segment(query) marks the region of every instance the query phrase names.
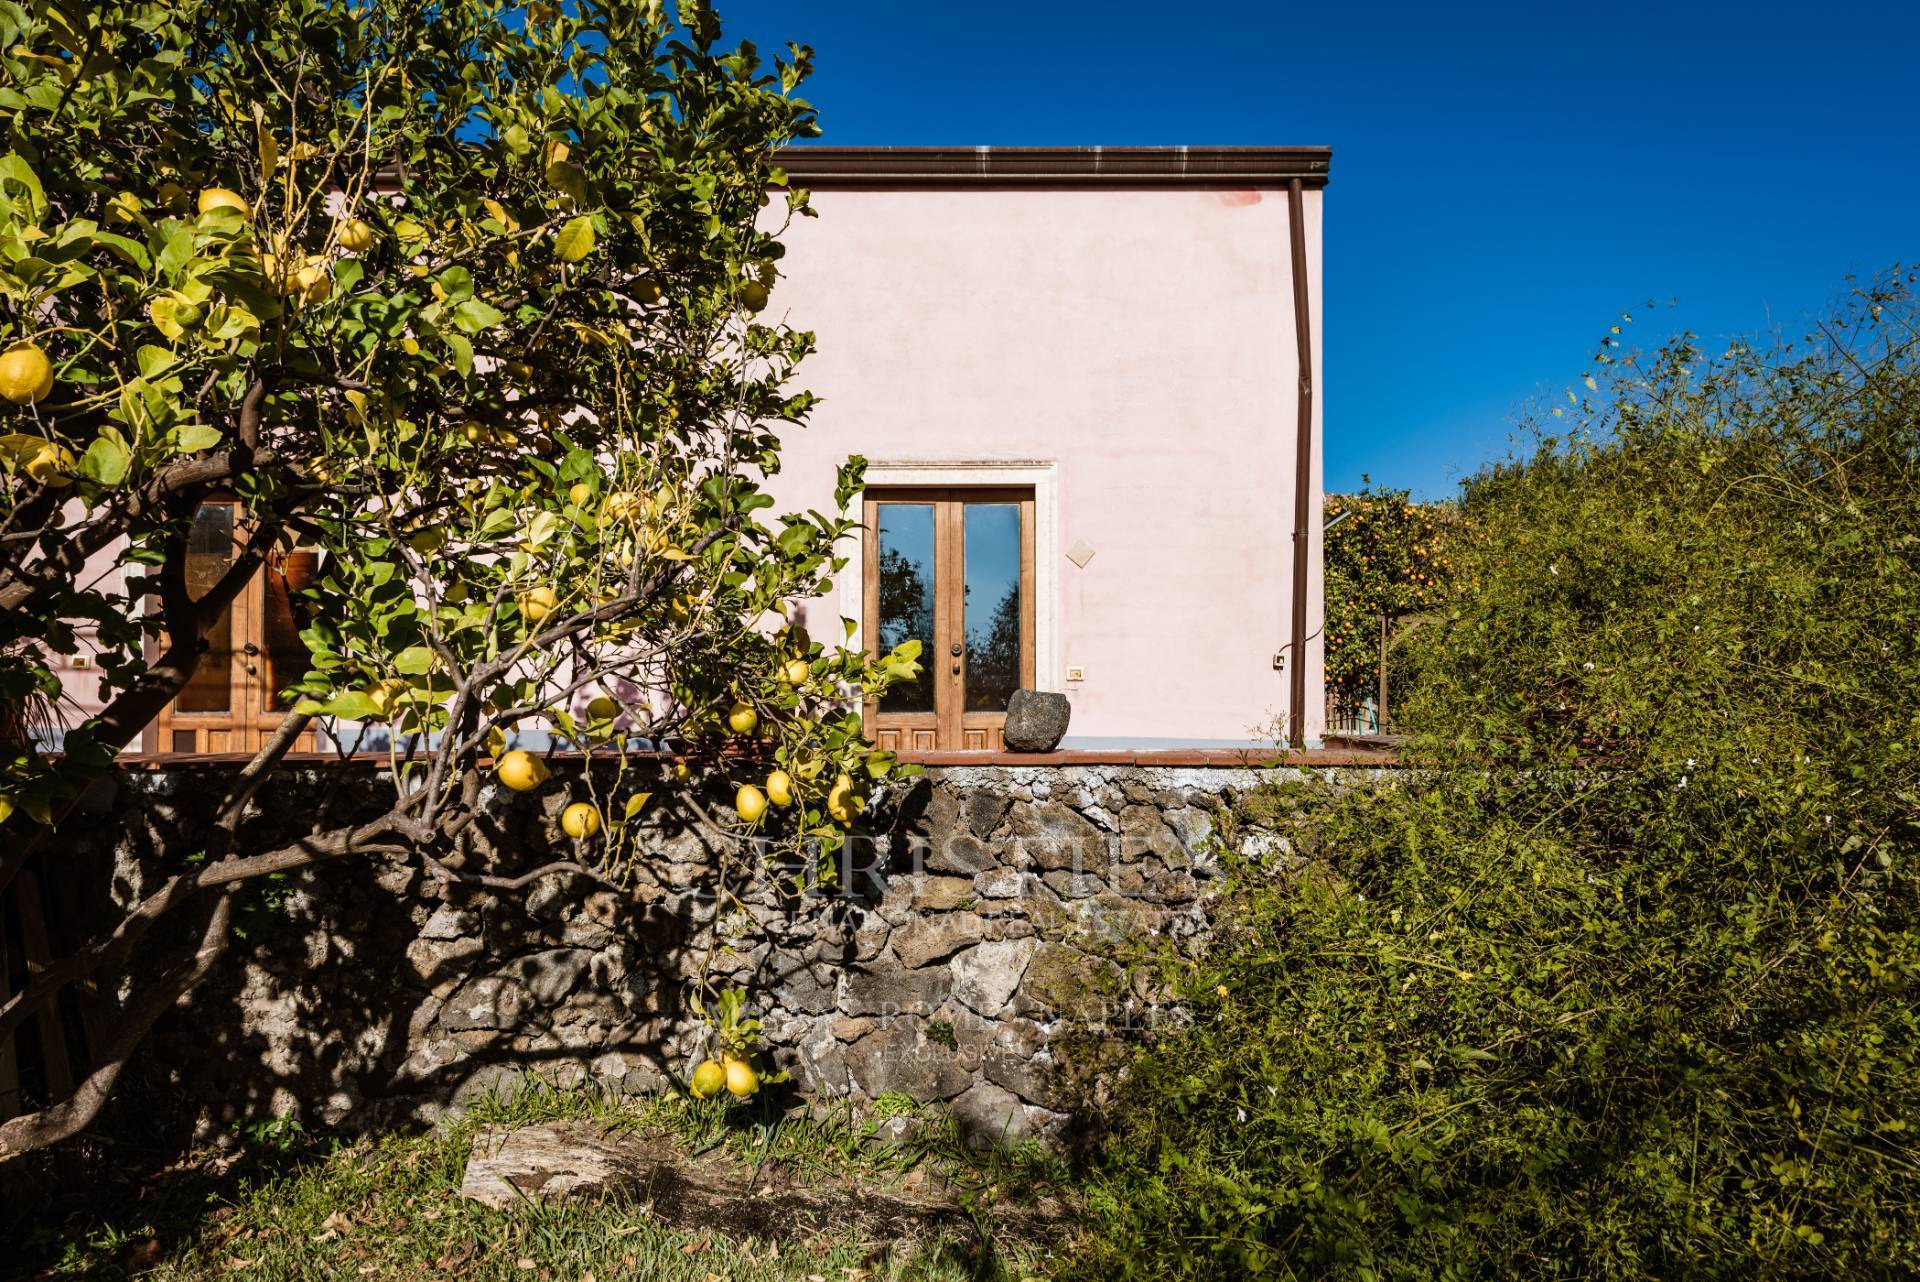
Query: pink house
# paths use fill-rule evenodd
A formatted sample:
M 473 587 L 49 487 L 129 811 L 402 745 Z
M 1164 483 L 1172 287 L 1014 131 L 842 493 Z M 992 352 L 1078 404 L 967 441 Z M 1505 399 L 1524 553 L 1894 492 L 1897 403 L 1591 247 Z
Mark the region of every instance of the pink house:
M 863 638 L 920 636 L 931 659 L 926 680 L 873 712 L 871 728 L 885 744 L 916 748 L 993 748 L 1007 691 L 1018 684 L 1067 693 L 1073 706 L 1067 747 L 1138 748 L 1317 743 L 1323 728 L 1321 617 L 1321 208 L 1331 155 L 1327 148 L 805 148 L 782 157 L 795 184 L 814 190 L 818 218 L 795 221 L 771 313 L 819 336 L 800 379 L 824 399 L 806 431 L 789 435 L 775 497 L 814 506 L 831 494 L 833 468 L 852 453 L 869 459 L 865 542 L 820 613 L 857 620 Z
M 1136 749 L 1318 744 L 1323 728 L 1321 509 L 1321 200 L 1331 158 L 1328 148 L 804 148 L 780 158 L 793 182 L 814 191 L 819 218 L 795 220 L 769 316 L 817 333 L 819 346 L 798 380 L 824 399 L 806 430 L 789 433 L 772 490 L 782 510 L 831 507 L 836 466 L 855 453 L 870 460 L 862 539 L 830 599 L 810 603 L 807 621 L 824 637 L 852 618 L 862 644 L 920 638 L 928 660 L 922 681 L 869 710 L 869 731 L 885 745 L 914 751 L 997 748 L 1007 695 L 1018 686 L 1065 693 L 1073 705 L 1067 748 Z M 269 729 L 280 661 L 305 666 L 286 600 L 300 569 L 276 564 L 237 606 L 192 686 L 145 736 L 147 752 L 249 751 Z M 211 559 L 230 547 L 234 507 L 212 504 L 200 514 Z M 64 674 L 75 715 L 97 709 L 97 674 L 78 666 Z

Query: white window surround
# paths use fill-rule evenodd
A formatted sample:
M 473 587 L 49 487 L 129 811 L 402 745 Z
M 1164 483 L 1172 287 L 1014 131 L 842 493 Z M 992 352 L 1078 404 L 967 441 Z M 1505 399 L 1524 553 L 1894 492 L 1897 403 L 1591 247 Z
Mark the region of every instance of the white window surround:
M 1058 632 L 1059 571 L 1058 475 L 1056 462 L 1033 460 L 893 460 L 869 462 L 864 474 L 867 488 L 922 487 L 1031 487 L 1034 494 L 1035 547 L 1034 568 L 1035 685 L 1044 692 L 1063 689 Z M 865 551 L 856 543 L 849 566 L 841 575 L 839 599 L 842 616 L 853 621 L 856 629 L 848 645 L 857 650 L 866 643 L 861 631 L 864 616 L 862 560 Z

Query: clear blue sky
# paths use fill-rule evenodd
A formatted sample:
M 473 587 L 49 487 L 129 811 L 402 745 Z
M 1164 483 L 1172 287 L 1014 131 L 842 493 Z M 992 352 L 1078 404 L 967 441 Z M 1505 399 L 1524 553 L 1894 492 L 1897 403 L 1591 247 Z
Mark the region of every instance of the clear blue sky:
M 1361 474 L 1433 497 L 1506 448 L 1515 408 L 1575 384 L 1598 338 L 1624 309 L 1637 317 L 1627 337 L 1645 345 L 1685 328 L 1715 339 L 1778 325 L 1795 333 L 1855 273 L 1920 258 L 1920 0 L 1831 0 L 1824 4 L 1432 4 L 1267 2 L 974 4 L 928 0 L 716 0 L 730 31 L 770 46 L 791 37 L 814 45 L 820 69 L 810 88 L 831 142 L 843 144 L 1328 144 L 1335 148 L 1325 227 L 1327 487 L 1356 486 Z

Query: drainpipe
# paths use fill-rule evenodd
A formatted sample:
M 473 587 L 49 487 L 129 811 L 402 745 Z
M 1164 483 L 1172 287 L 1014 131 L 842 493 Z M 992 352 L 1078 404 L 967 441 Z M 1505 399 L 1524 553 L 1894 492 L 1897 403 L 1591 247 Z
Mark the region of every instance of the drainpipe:
M 1312 347 L 1302 181 L 1298 177 L 1289 180 L 1288 197 L 1294 313 L 1297 348 L 1298 384 L 1292 574 L 1289 687 L 1288 748 L 1297 751 L 1304 747 L 1306 716 L 1306 671 L 1303 655 L 1307 639 L 1310 509 L 1313 497 L 1311 484 L 1313 403 Z

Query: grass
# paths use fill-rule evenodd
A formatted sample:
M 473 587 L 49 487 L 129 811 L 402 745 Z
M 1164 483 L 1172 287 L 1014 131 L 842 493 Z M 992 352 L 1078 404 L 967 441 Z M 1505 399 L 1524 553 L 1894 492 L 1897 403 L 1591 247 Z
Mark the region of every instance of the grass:
M 893 1100 L 889 1113 L 916 1112 L 926 1124 L 907 1140 L 878 1141 L 874 1117 L 853 1110 L 781 1109 L 770 1103 L 735 1109 L 670 1098 L 617 1099 L 530 1082 L 514 1093 L 481 1100 L 466 1116 L 432 1133 L 397 1133 L 346 1141 L 312 1140 L 290 1127 L 258 1126 L 245 1130 L 243 1154 L 204 1154 L 152 1176 L 136 1191 L 70 1209 L 60 1217 L 0 1230 L 27 1249 L 0 1264 L 38 1278 L 253 1279 L 447 1279 L 528 1282 L 640 1279 L 679 1282 L 939 1282 L 1045 1276 L 1051 1263 L 1037 1246 L 994 1241 L 996 1214 L 1054 1186 L 1061 1173 L 1038 1149 L 985 1156 L 968 1151 L 949 1118 Z M 605 1125 L 672 1137 L 690 1152 L 725 1150 L 749 1165 L 779 1165 L 798 1180 L 893 1185 L 917 1171 L 949 1182 L 986 1237 L 900 1244 L 861 1242 L 846 1234 L 786 1242 L 734 1242 L 714 1232 L 669 1229 L 637 1207 L 617 1201 L 496 1211 L 456 1197 L 473 1134 L 483 1124 L 522 1124 L 564 1118 L 591 1118 Z

